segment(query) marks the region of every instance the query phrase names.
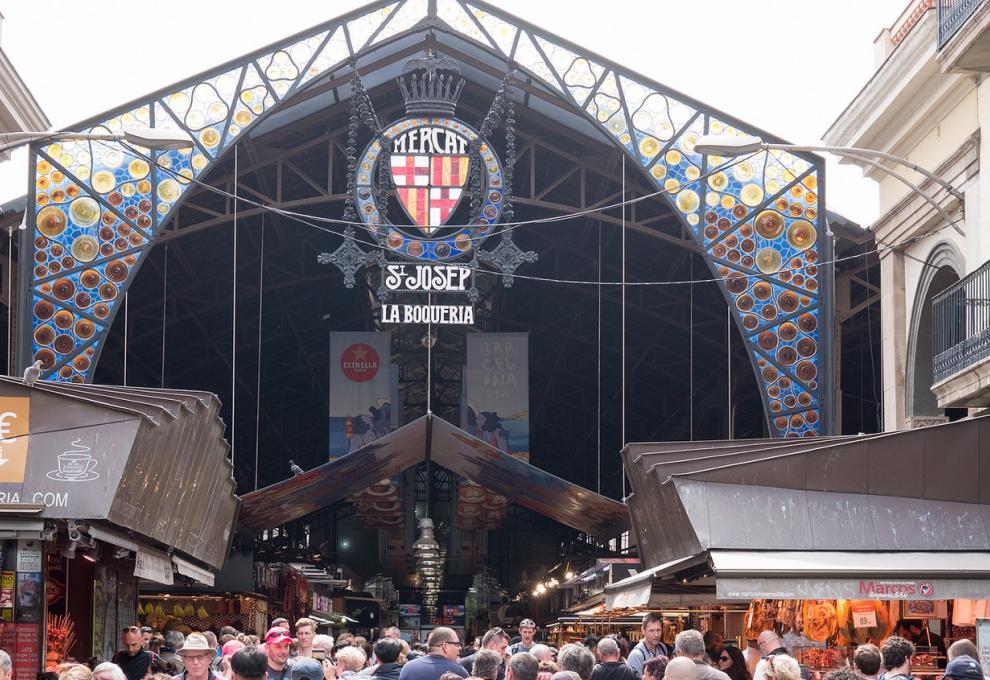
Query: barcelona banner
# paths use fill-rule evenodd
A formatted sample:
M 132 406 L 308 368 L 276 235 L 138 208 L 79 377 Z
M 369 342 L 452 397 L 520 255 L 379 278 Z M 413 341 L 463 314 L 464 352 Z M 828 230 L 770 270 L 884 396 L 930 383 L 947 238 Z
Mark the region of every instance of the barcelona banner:
M 461 425 L 464 430 L 502 451 L 529 462 L 528 333 L 470 333 L 466 335 L 467 362 L 464 375 L 464 401 Z

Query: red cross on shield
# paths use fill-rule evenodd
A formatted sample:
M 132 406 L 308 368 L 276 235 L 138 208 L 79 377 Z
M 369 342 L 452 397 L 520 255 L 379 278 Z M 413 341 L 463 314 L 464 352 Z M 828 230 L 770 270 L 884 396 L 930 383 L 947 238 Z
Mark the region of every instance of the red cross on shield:
M 427 235 L 431 235 L 435 230 L 444 225 L 459 204 L 468 172 L 469 160 L 467 156 L 443 154 L 391 154 L 391 173 L 401 205 L 411 220 Z

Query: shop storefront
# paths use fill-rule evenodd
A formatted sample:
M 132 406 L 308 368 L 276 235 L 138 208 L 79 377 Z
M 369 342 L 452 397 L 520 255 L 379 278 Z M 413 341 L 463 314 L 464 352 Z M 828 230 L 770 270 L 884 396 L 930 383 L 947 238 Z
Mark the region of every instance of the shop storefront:
M 224 566 L 238 506 L 215 396 L 199 392 L 45 383 L 27 387 L 19 380 L 0 378 L 0 534 L 0 646 L 13 657 L 15 680 L 27 680 L 67 659 L 109 658 L 119 646 L 121 627 L 139 623 L 138 581 L 143 579 L 167 586 L 182 582 L 212 584 L 214 570 Z
M 606 587 L 606 610 L 618 613 L 637 608 L 658 609 L 668 597 L 707 598 L 709 606 L 740 605 L 746 610 L 736 630 L 723 630 L 740 645 L 765 630 L 776 629 L 793 655 L 810 668 L 822 671 L 848 664 L 856 644 L 880 642 L 895 631 L 898 620 L 911 625 L 900 632 L 913 638 L 919 650 L 912 670 L 916 676 L 938 675 L 946 645 L 962 637 L 973 638 L 975 619 L 985 614 L 990 586 L 990 480 L 979 464 L 990 455 L 990 419 L 974 419 L 921 430 L 829 440 L 631 444 L 622 453 L 633 491 L 627 502 L 647 571 Z

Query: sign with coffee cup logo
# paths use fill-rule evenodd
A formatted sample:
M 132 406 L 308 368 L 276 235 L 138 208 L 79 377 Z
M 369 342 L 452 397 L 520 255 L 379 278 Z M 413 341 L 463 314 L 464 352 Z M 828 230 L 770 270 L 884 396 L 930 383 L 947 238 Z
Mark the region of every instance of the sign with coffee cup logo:
M 47 473 L 49 479 L 60 481 L 78 482 L 91 481 L 99 478 L 99 473 L 95 471 L 98 461 L 93 457 L 90 447 L 83 445 L 81 439 L 74 439 L 70 448 L 57 456 L 58 468 Z

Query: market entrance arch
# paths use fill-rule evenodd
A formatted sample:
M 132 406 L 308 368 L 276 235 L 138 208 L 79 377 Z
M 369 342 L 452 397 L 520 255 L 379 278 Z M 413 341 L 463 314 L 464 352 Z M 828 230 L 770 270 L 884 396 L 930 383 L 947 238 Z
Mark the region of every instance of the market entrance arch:
M 41 359 L 47 380 L 90 382 L 112 323 L 137 272 L 194 183 L 230 153 L 238 139 L 271 123 L 285 107 L 336 93 L 350 80 L 353 67 L 371 73 L 380 63 L 429 49 L 455 51 L 476 69 L 494 63 L 519 74 L 513 79 L 526 99 L 566 107 L 588 120 L 667 201 L 722 289 L 753 366 L 770 433 L 776 436 L 808 436 L 830 432 L 832 409 L 830 245 L 826 236 L 823 165 L 819 158 L 765 151 L 736 162 L 696 154 L 693 142 L 703 134 L 763 134 L 756 129 L 487 5 L 453 0 L 404 0 L 373 4 L 73 127 L 79 131 L 112 131 L 144 126 L 187 130 L 195 140 L 194 150 L 153 152 L 152 163 L 122 144 L 60 141 L 32 147 L 30 170 L 34 189 L 21 248 L 34 256 L 34 268 L 22 268 L 19 327 L 18 365 Z

